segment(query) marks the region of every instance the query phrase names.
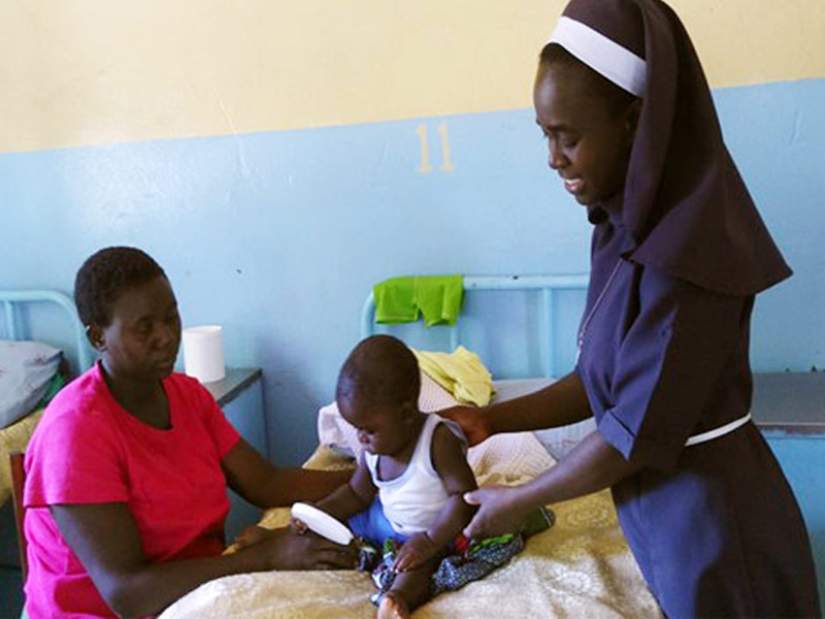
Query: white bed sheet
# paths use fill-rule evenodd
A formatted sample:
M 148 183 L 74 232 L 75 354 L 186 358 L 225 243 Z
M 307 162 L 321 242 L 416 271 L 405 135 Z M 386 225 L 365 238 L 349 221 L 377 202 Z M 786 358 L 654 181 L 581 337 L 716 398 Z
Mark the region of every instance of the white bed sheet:
M 584 437 L 596 429 L 595 421 L 591 418 L 577 423 L 562 427 L 535 431 L 534 436 L 555 460 L 560 460 Z M 514 399 L 542 389 L 554 382 L 555 378 L 529 378 L 525 379 L 507 379 L 494 381 L 495 395 L 492 402 L 499 402 Z

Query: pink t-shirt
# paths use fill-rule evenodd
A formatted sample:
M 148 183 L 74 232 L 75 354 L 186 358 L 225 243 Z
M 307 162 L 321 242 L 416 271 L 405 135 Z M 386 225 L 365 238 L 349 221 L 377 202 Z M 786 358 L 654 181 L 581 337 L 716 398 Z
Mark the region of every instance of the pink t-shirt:
M 26 451 L 25 461 L 24 520 L 29 574 L 25 585 L 29 619 L 48 617 L 114 617 L 71 548 L 65 543 L 47 506 L 54 504 L 126 503 L 134 517 L 146 558 L 157 561 L 219 555 L 224 550 L 224 521 L 229 509 L 225 480 L 219 461 L 239 440 L 238 433 L 228 422 L 212 397 L 197 381 L 182 374 L 172 374 L 162 382 L 169 402 L 171 429 L 161 430 L 148 426 L 125 411 L 114 399 L 105 382 L 99 363 L 63 389 L 48 407 Z

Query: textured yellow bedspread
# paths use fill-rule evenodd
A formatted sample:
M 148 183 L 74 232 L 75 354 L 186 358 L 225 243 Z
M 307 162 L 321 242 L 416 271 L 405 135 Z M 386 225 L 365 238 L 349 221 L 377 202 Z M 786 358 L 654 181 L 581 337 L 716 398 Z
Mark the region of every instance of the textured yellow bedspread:
M 0 430 L 0 506 L 11 496 L 11 475 L 9 461 L 9 455 L 13 452 L 24 452 L 30 438 L 43 413 L 43 408 L 26 416 L 9 426 Z
M 415 612 L 415 618 L 517 619 L 557 617 L 582 618 L 623 617 L 641 618 L 662 616 L 645 584 L 620 530 L 609 492 L 605 491 L 552 506 L 558 519 L 554 527 L 531 538 L 524 551 L 505 566 L 481 581 L 471 583 L 459 591 L 438 596 Z M 289 619 L 374 618 L 375 610 L 368 600 L 373 587 L 367 575 L 356 571 L 316 571 L 312 572 L 271 572 L 225 577 L 203 585 L 167 609 L 160 619 L 193 619 L 268 618 Z M 344 468 L 346 462 L 324 448 L 319 448 L 307 464 L 308 468 Z M 288 523 L 288 509 L 276 509 L 268 512 L 260 523 L 270 527 Z

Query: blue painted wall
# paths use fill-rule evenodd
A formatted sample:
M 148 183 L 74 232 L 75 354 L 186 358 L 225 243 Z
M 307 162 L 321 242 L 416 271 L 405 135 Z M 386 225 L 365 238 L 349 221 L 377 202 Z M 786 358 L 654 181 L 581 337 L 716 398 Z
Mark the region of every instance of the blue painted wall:
M 315 412 L 331 399 L 337 368 L 358 337 L 360 305 L 373 283 L 394 274 L 457 272 L 481 274 L 586 272 L 590 229 L 582 212 L 547 169 L 545 149 L 530 109 L 352 126 L 0 155 L 0 287 L 47 287 L 70 291 L 76 269 L 87 255 L 107 244 L 134 244 L 147 250 L 165 267 L 179 298 L 185 324 L 218 323 L 224 325 L 227 364 L 263 367 L 271 451 L 277 463 L 298 463 L 315 446 Z M 825 254 L 821 250 L 825 229 L 825 79 L 722 89 L 715 93 L 727 141 L 774 236 L 797 275 L 759 298 L 754 321 L 753 367 L 760 371 L 825 367 Z M 454 171 L 442 172 L 437 126 L 446 121 Z M 421 174 L 418 126 L 427 124 L 433 172 Z M 531 365 L 510 354 L 514 367 L 494 366 L 497 373 L 530 374 Z M 502 324 L 510 320 L 511 308 L 498 305 L 491 310 Z
M 825 480 L 821 473 L 822 464 L 825 457 L 825 439 L 817 437 L 796 436 L 767 431 L 765 435 L 792 486 L 808 530 L 818 576 L 820 603 L 825 599 Z

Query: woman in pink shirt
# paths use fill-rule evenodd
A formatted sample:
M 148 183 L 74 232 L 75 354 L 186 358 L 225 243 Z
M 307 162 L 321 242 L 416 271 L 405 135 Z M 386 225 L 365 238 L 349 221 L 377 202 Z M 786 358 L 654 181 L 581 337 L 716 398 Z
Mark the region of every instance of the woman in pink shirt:
M 286 505 L 296 500 L 318 500 L 343 482 L 347 474 L 275 469 L 248 444 L 226 420 L 212 397 L 197 381 L 172 371 L 179 347 L 181 327 L 175 296 L 163 270 L 153 259 L 138 249 L 119 247 L 101 250 L 86 261 L 75 278 L 75 301 L 91 342 L 101 355 L 96 365 L 65 388 L 50 404 L 26 452 L 25 521 L 29 570 L 26 588 L 28 617 L 99 617 L 155 615 L 184 594 L 211 579 L 230 574 L 277 569 L 354 567 L 354 551 L 313 536 L 302 536 L 283 528 L 276 536 L 229 556 L 220 556 L 224 548 L 223 527 L 229 508 L 226 485 L 259 507 Z

